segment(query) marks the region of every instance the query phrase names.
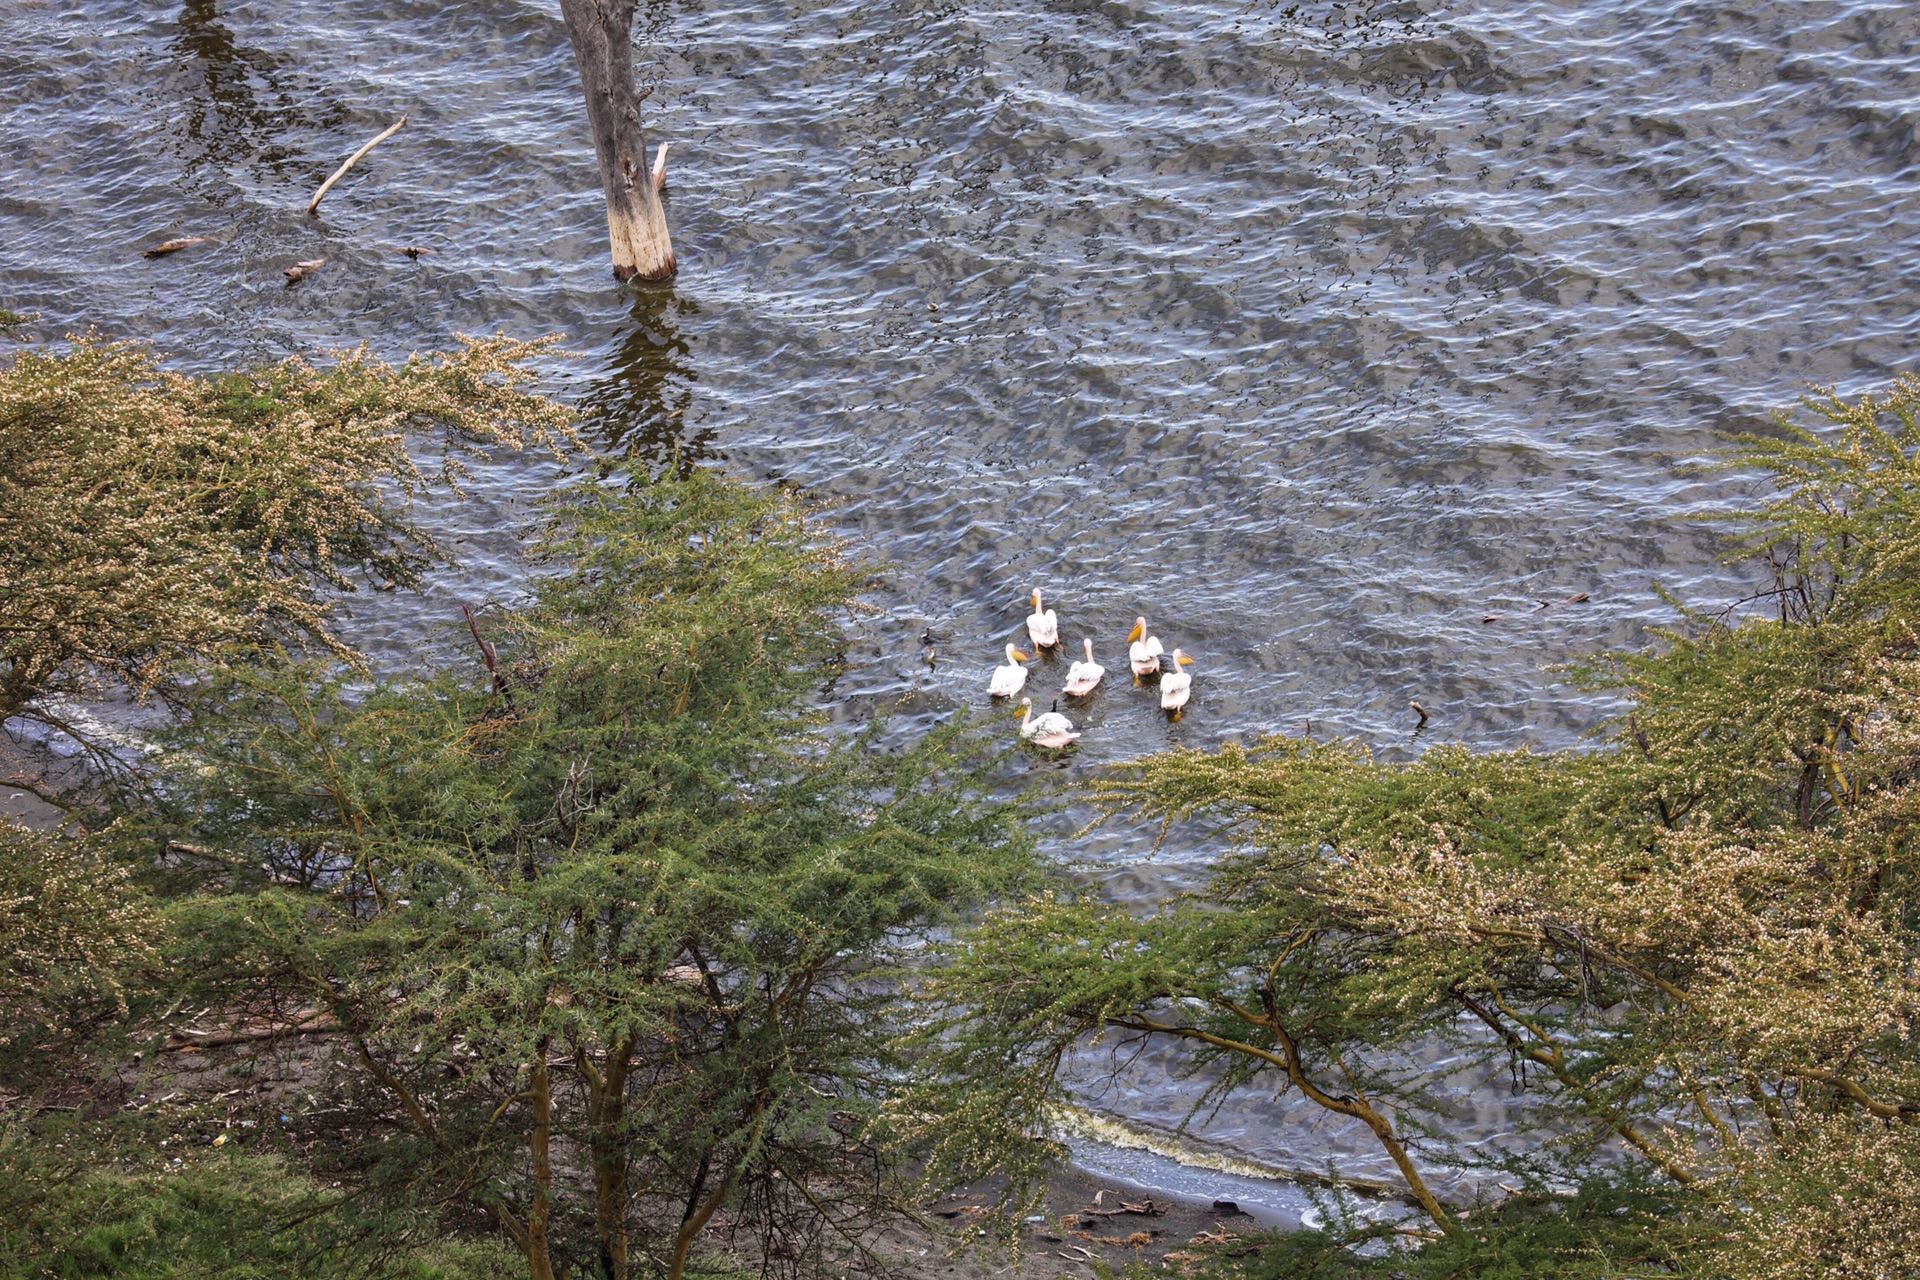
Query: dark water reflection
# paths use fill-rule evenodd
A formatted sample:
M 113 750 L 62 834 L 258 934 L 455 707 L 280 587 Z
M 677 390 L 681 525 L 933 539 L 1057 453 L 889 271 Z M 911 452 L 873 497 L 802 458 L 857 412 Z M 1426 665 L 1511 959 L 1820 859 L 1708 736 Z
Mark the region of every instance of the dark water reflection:
M 260 176 L 291 176 L 288 165 L 303 158 L 296 139 L 303 130 L 340 127 L 347 117 L 337 104 L 315 99 L 325 88 L 272 54 L 238 43 L 230 27 L 220 21 L 215 0 L 195 0 L 182 6 L 175 37 L 169 42 L 174 82 L 179 92 L 179 113 L 176 118 L 184 179 L 205 181 L 215 200 L 226 184 L 225 169 L 236 166 Z
M 1194 704 L 1177 724 L 1123 683 L 1092 701 L 1075 769 L 1175 743 L 1206 745 L 1272 728 L 1360 734 L 1394 752 L 1416 749 L 1409 699 L 1434 711 L 1422 741 L 1572 745 L 1608 708 L 1555 678 L 1552 663 L 1636 640 L 1665 615 L 1651 584 L 1715 600 L 1740 583 L 1689 517 L 1742 502 L 1741 481 L 1685 470 L 1726 432 L 1761 428 L 1810 381 L 1860 389 L 1912 365 L 1918 323 L 1920 48 L 1907 4 L 1554 0 L 1310 3 L 1078 0 L 999 8 L 907 1 L 657 0 L 641 19 L 650 129 L 675 143 L 669 206 L 683 272 L 673 288 L 635 294 L 610 280 L 600 196 L 564 32 L 551 0 L 283 0 L 157 7 L 130 0 L 10 0 L 0 18 L 0 305 L 40 313 L 39 338 L 86 327 L 154 340 L 192 368 L 367 341 L 396 356 L 467 332 L 560 333 L 586 358 L 557 373 L 600 443 L 660 462 L 679 454 L 805 485 L 896 571 L 838 686 L 843 717 L 906 696 L 910 720 L 974 704 L 1035 583 L 1112 667 L 1135 613 L 1200 657 Z M 511 530 L 556 472 L 509 457 L 483 468 L 473 505 L 432 507 L 465 556 L 424 598 L 356 602 L 370 645 L 398 662 L 458 619 L 458 604 L 514 589 Z M 1090 846 L 1117 897 L 1140 901 L 1189 882 L 1206 845 L 1151 856 L 1151 833 L 1114 829 Z M 326 172 L 404 110 L 411 122 L 335 188 L 319 220 L 301 212 Z M 182 233 L 218 236 L 219 246 L 143 262 L 139 249 Z M 280 270 L 323 255 L 329 266 L 292 290 Z M 930 670 L 916 641 L 929 624 L 945 637 Z M 1065 663 L 1047 661 L 1033 679 L 1054 689 Z
M 684 417 L 694 403 L 693 384 L 698 373 L 689 359 L 693 350 L 680 331 L 679 316 L 697 314 L 698 304 L 664 287 L 637 289 L 630 308 L 631 328 L 605 360 L 601 375 L 583 389 L 575 402 L 583 414 L 582 433 L 596 451 L 611 456 L 629 456 L 645 464 L 650 471 L 672 462 L 684 468 L 721 458 L 716 433 L 711 427 L 688 427 Z

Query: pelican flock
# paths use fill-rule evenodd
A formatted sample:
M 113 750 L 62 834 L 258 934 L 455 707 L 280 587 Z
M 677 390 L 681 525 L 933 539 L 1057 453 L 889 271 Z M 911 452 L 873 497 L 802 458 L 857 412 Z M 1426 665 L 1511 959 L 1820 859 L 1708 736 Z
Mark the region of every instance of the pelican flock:
M 1194 677 L 1182 668 L 1193 665 L 1195 658 L 1176 647 L 1163 664 L 1164 649 L 1159 638 L 1148 633 L 1146 619 L 1138 616 L 1127 638 L 1129 667 L 1140 682 L 1157 674 L 1161 709 L 1176 714 L 1189 703 Z M 1022 740 L 1044 747 L 1064 748 L 1082 736 L 1068 718 L 1059 712 L 1057 700 L 1053 709 L 1035 716 L 1030 696 L 1020 699 Z M 1030 671 L 1023 665 L 1030 657 L 1012 642 L 1005 645 L 1005 664 L 994 668 L 989 683 L 989 694 L 996 698 L 1014 698 L 1025 686 Z M 1107 669 L 1095 660 L 1092 637 L 1083 637 L 1084 661 L 1073 660 L 1061 693 L 1068 697 L 1087 697 L 1101 684 Z M 1057 613 L 1043 606 L 1041 589 L 1035 587 L 1030 598 L 1032 612 L 1026 619 L 1027 634 L 1036 651 L 1055 647 L 1061 643 Z

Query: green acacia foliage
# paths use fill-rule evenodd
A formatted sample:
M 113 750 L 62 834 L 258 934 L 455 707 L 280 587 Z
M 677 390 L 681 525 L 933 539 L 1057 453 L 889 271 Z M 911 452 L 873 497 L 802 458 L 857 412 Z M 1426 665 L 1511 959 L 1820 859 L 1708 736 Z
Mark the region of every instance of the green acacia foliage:
M 443 1235 L 431 1214 L 409 1206 L 388 1206 L 320 1183 L 291 1169 L 277 1156 L 193 1149 L 190 1155 L 172 1163 L 121 1133 L 50 1121 L 34 1126 L 10 1127 L 0 1139 L 0 1277 L 41 1280 L 301 1280 L 491 1280 L 514 1261 L 509 1250 L 496 1241 L 462 1240 Z
M 1187 1045 L 1195 1066 L 1211 1060 L 1224 1089 L 1255 1088 L 1365 1121 L 1397 1162 L 1444 1245 L 1432 1257 L 1470 1258 L 1486 1230 L 1428 1192 L 1422 1170 L 1479 1156 L 1448 1144 L 1449 1111 L 1421 1094 L 1421 1045 L 1450 1039 L 1528 1073 L 1533 1137 L 1505 1159 L 1539 1186 L 1586 1181 L 1618 1159 L 1638 1162 L 1674 1187 L 1698 1247 L 1650 1269 L 1751 1276 L 1900 1275 L 1896 1240 L 1920 1234 L 1908 1173 L 1920 1159 L 1920 979 L 1920 583 L 1910 571 L 1920 550 L 1919 381 L 1904 379 L 1881 398 L 1815 400 L 1816 424 L 1745 442 L 1739 464 L 1768 473 L 1777 492 L 1742 528 L 1769 577 L 1752 601 L 1587 671 L 1629 707 L 1596 750 L 1555 755 L 1434 748 L 1414 764 L 1381 764 L 1358 745 L 1286 739 L 1152 757 L 1097 780 L 1093 797 L 1109 810 L 1171 822 L 1198 814 L 1240 823 L 1247 843 L 1190 896 L 1148 915 L 1050 897 L 1000 912 L 963 940 L 928 994 L 945 1016 L 929 1036 L 931 1074 L 911 1106 L 937 1145 L 936 1176 L 961 1177 L 1011 1153 L 1044 1158 L 1062 1055 L 1089 1033 L 1140 1035 Z
M 186 661 L 203 661 L 229 643 L 299 635 L 335 645 L 326 619 L 330 594 L 364 581 L 411 585 L 439 550 L 408 518 L 404 503 L 436 482 L 457 486 L 461 447 L 566 443 L 570 413 L 525 389 L 533 375 L 526 366 L 553 344 L 467 340 L 459 351 L 386 365 L 362 349 L 338 354 L 324 370 L 299 359 L 218 376 L 192 377 L 165 370 L 146 347 L 86 337 L 61 352 L 20 351 L 0 374 L 0 720 L 27 712 L 60 724 L 47 699 L 94 692 L 102 678 L 149 694 Z M 408 451 L 433 441 L 439 445 L 439 464 L 423 468 Z
M 128 991 L 143 988 L 157 959 L 160 915 L 127 868 L 115 858 L 114 834 L 64 837 L 29 830 L 0 818 L 0 1011 L 0 1082 L 16 1088 L 67 1066 L 67 1055 L 95 1031 L 124 1019 L 129 1012 Z
M 476 621 L 480 658 L 427 680 L 354 690 L 310 666 L 238 668 L 203 689 L 178 758 L 197 762 L 172 784 L 188 805 L 169 847 L 184 879 L 220 878 L 226 892 L 182 905 L 183 960 L 214 995 L 322 1013 L 340 1024 L 344 1060 L 376 1114 L 381 1138 L 368 1152 L 383 1173 L 485 1209 L 516 1242 L 537 1278 L 570 1260 L 619 1278 L 635 1266 L 681 1276 L 704 1229 L 726 1224 L 767 1267 L 802 1266 L 884 1201 L 888 1182 L 866 1135 L 891 1064 L 892 996 L 879 971 L 921 932 L 1030 875 L 1030 850 L 1009 810 L 983 800 L 978 776 L 993 758 L 962 726 L 905 749 L 884 750 L 872 735 L 828 736 L 812 706 L 842 651 L 841 614 L 865 578 L 789 494 L 739 485 L 697 469 L 683 479 L 581 483 L 553 501 L 530 605 Z
M 1611 1280 L 1679 1274 L 1688 1270 L 1689 1256 L 1703 1247 L 1702 1232 L 1689 1218 L 1692 1206 L 1672 1190 L 1612 1176 L 1555 1193 L 1521 1192 L 1508 1195 L 1496 1206 L 1463 1218 L 1454 1233 L 1423 1240 L 1419 1249 L 1404 1248 L 1406 1237 L 1392 1225 L 1348 1222 L 1335 1227 L 1256 1236 L 1209 1249 L 1195 1272 L 1205 1280 Z

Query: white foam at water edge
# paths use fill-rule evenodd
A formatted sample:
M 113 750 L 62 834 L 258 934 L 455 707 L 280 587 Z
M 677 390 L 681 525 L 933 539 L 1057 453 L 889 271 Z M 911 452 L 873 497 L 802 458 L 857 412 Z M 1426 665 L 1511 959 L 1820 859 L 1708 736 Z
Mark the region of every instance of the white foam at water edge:
M 1077 1108 L 1057 1107 L 1048 1116 L 1072 1151 L 1073 1163 L 1085 1172 L 1134 1184 L 1142 1189 L 1189 1201 L 1209 1202 L 1230 1201 L 1266 1225 L 1286 1229 L 1325 1226 L 1324 1206 L 1337 1203 L 1345 1213 L 1368 1219 L 1395 1218 L 1407 1211 L 1391 1187 L 1378 1188 L 1387 1195 L 1356 1194 L 1352 1189 L 1324 1186 L 1324 1176 L 1290 1170 L 1233 1153 L 1185 1136 L 1127 1122 L 1118 1118 Z

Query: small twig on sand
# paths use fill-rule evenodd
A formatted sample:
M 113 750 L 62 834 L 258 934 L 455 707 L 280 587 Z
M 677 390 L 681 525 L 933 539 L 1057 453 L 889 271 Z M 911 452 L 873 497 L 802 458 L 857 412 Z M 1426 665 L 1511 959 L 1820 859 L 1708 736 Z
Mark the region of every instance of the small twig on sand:
M 308 216 L 317 216 L 317 209 L 322 199 L 338 180 L 374 147 L 396 132 L 407 122 L 408 116 L 404 114 L 396 122 L 357 150 L 325 180 L 314 196 L 307 209 Z

